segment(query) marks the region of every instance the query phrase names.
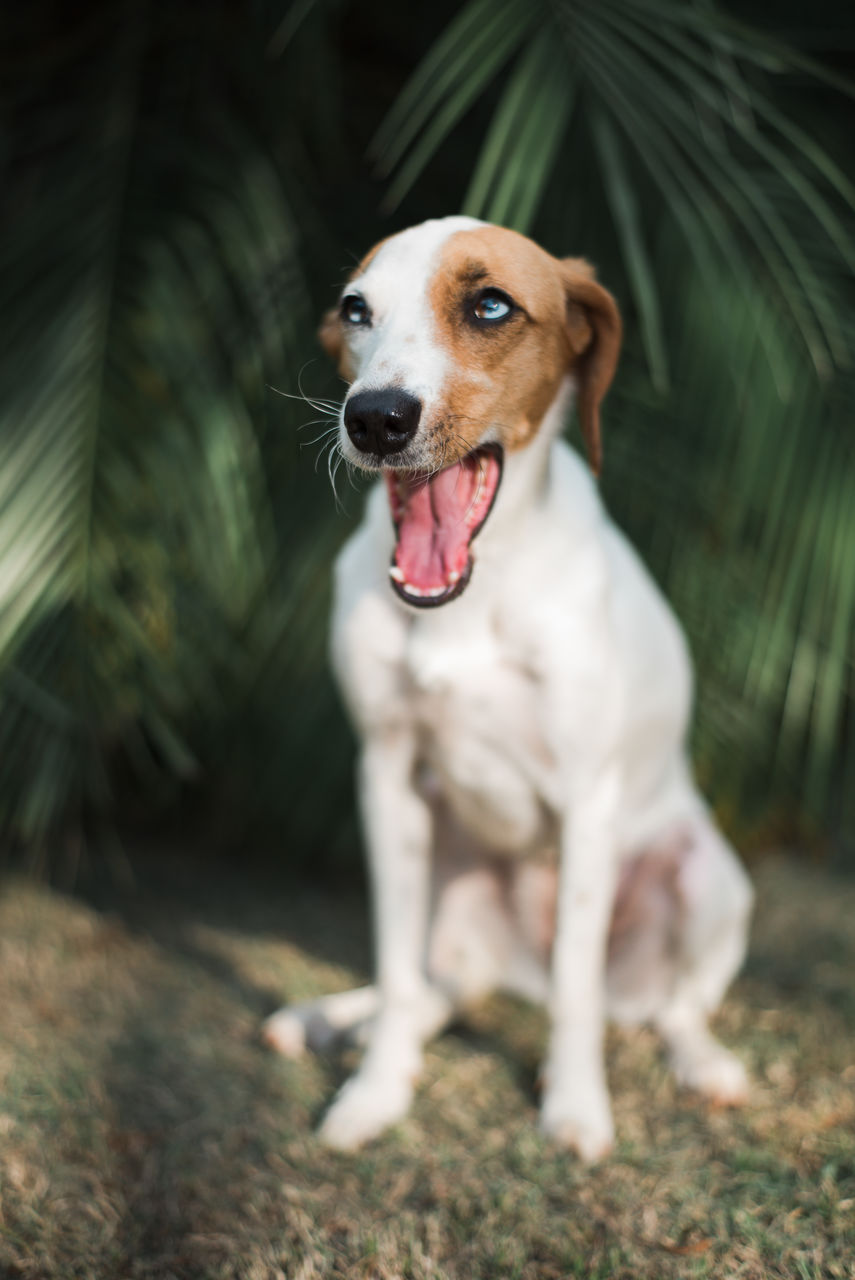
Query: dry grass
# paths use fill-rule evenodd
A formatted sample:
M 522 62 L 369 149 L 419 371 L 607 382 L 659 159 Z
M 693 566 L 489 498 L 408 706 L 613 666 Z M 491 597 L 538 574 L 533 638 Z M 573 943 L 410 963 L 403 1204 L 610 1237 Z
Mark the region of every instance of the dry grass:
M 498 998 L 429 1052 L 426 1081 L 408 1123 L 355 1157 L 326 1154 L 312 1140 L 312 1126 L 352 1058 L 287 1063 L 264 1051 L 255 1040 L 258 1023 L 278 1000 L 349 984 L 366 972 L 364 904 L 197 860 L 141 861 L 135 888 L 82 900 L 12 880 L 0 893 L 0 1274 L 35 1278 L 110 1277 L 360 1278 L 597 1277 L 852 1277 L 855 1271 L 855 886 L 785 860 L 767 861 L 758 870 L 760 902 L 751 961 L 721 1016 L 719 1030 L 749 1061 L 757 1084 L 752 1105 L 742 1112 L 713 1111 L 674 1089 L 651 1034 L 613 1034 L 609 1054 L 620 1141 L 614 1157 L 592 1172 L 550 1149 L 536 1134 L 534 1083 L 545 1030 L 539 1013 Z

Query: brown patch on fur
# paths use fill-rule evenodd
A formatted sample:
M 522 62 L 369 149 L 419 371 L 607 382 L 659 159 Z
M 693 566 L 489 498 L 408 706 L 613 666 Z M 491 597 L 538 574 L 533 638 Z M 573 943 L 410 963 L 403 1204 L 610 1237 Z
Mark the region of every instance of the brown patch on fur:
M 451 356 L 455 372 L 446 383 L 444 401 L 447 408 L 448 460 L 455 460 L 476 447 L 487 424 L 499 427 L 505 449 L 516 450 L 530 443 L 568 370 L 577 374 L 579 414 L 592 468 L 597 472 L 600 462 L 599 407 L 614 373 L 620 341 L 620 321 L 614 300 L 593 278 L 593 270 L 580 260 L 558 261 L 526 237 L 506 229 L 491 226 L 458 232 L 446 242 L 428 292 L 443 344 Z M 476 295 L 488 286 L 503 290 L 518 306 L 507 320 L 491 325 L 480 325 L 468 318 Z
M 444 389 L 444 405 L 454 437 L 451 450 L 459 457 L 477 446 L 487 424 L 498 425 L 505 449 L 516 450 L 528 444 L 557 393 L 573 355 L 564 321 L 565 301 L 559 264 L 530 240 L 514 232 L 492 226 L 457 232 L 444 244 L 439 263 L 429 287 L 429 299 L 439 326 L 441 343 L 451 357 L 454 371 Z M 518 309 L 506 320 L 493 325 L 480 325 L 468 318 L 476 295 L 489 286 L 500 289 L 512 298 Z

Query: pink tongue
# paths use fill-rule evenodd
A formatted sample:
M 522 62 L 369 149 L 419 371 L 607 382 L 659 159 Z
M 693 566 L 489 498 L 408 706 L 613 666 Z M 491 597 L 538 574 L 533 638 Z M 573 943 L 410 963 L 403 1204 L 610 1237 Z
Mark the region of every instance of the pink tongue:
M 498 480 L 499 468 L 497 461 L 489 454 L 468 457 L 440 472 L 430 479 L 415 475 L 402 478 L 403 500 L 398 502 L 393 498 L 393 513 L 398 508 L 398 536 L 395 561 L 407 583 L 423 591 L 448 587 L 462 575 L 468 563 L 470 537 L 487 512 Z M 390 477 L 390 489 L 396 480 Z M 479 481 L 483 478 L 479 494 Z

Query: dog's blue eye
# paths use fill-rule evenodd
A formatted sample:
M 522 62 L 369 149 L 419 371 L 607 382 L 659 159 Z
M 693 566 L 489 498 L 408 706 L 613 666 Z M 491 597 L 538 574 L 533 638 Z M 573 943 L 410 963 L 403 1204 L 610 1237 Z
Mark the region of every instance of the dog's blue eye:
M 509 297 L 499 290 L 488 289 L 482 292 L 477 299 L 474 308 L 474 315 L 479 320 L 488 322 L 501 320 L 508 316 L 514 308 L 514 304 Z
M 364 298 L 355 294 L 345 296 L 341 303 L 340 310 L 341 318 L 348 323 L 356 325 L 365 325 L 370 323 L 370 314 L 368 306 Z

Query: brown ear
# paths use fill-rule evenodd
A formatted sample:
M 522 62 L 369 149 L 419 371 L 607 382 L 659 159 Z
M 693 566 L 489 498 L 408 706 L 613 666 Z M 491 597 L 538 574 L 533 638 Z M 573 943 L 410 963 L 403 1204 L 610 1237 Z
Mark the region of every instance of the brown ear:
M 617 305 L 610 293 L 595 281 L 593 269 L 582 259 L 565 259 L 562 264 L 566 291 L 568 335 L 575 359 L 574 372 L 577 383 L 577 410 L 591 468 L 595 475 L 599 475 L 602 459 L 599 412 L 601 403 L 611 383 L 616 369 L 621 342 L 622 324 Z
M 341 322 L 338 308 L 332 308 L 325 313 L 318 334 L 319 341 L 329 356 L 338 364 L 340 363 L 343 345 L 343 336 Z

